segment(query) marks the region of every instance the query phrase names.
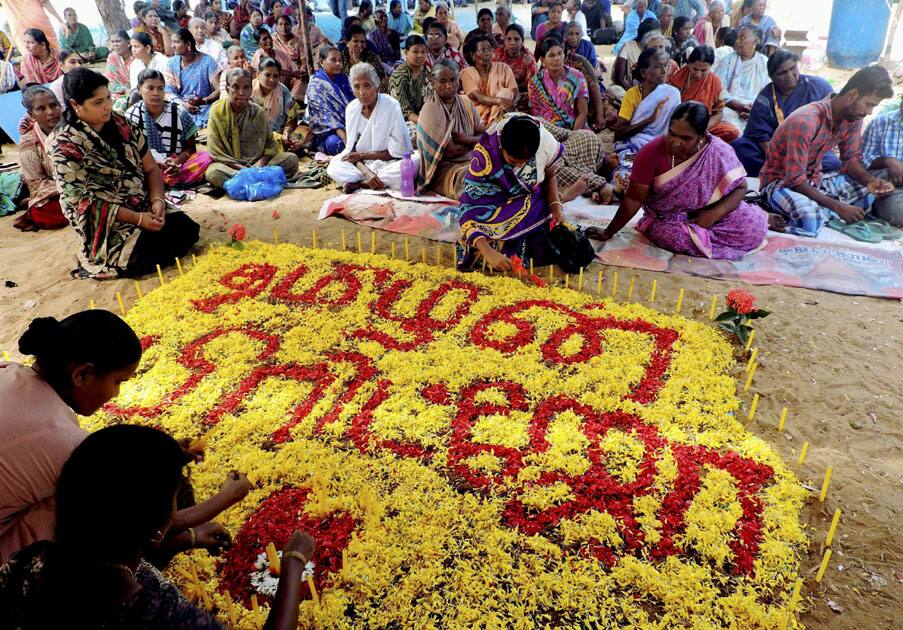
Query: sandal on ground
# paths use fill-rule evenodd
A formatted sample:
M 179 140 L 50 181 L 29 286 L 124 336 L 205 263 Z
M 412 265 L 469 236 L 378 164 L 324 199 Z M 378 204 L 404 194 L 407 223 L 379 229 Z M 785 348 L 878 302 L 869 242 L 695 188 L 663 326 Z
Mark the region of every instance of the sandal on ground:
M 862 221 L 851 223 L 847 223 L 838 219 L 831 219 L 826 225 L 830 228 L 840 232 L 845 235 L 857 241 L 871 243 L 880 243 L 883 239 L 882 235 L 874 232 L 866 222 Z

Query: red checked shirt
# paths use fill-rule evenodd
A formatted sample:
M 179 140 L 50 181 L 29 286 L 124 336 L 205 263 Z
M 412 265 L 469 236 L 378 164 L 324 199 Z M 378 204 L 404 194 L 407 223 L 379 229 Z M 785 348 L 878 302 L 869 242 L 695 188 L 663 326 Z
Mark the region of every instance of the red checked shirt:
M 843 173 L 851 161 L 861 159 L 862 149 L 862 121 L 833 121 L 830 97 L 806 105 L 794 111 L 774 133 L 768 149 L 766 162 L 759 175 L 762 188 L 775 181 L 781 181 L 783 187 L 793 188 L 807 182 L 817 187 L 820 183 L 822 160 L 827 152 L 839 145 Z

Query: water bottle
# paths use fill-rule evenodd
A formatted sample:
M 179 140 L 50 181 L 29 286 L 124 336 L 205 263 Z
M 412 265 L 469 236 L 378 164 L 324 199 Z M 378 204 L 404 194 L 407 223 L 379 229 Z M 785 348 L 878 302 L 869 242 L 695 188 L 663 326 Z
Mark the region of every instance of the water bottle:
M 401 168 L 401 192 L 404 197 L 412 197 L 414 194 L 414 189 L 415 167 L 410 153 L 405 153 L 402 159 Z

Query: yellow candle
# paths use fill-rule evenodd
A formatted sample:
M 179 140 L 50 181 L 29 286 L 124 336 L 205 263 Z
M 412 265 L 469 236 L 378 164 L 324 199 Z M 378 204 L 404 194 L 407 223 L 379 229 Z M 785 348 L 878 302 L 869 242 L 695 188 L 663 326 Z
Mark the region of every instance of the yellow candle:
M 825 543 L 825 547 L 830 547 L 832 543 L 839 521 L 841 515 L 841 511 L 838 507 L 834 513 L 832 521 L 829 530 Z
M 602 273 L 600 272 L 597 277 L 597 295 L 601 294 L 603 277 Z
M 579 290 L 583 291 L 582 290 L 583 286 L 583 269 L 581 268 L 579 272 L 579 281 L 578 279 Z
M 125 309 L 123 301 L 121 296 L 121 292 L 117 292 L 116 297 L 121 315 L 125 315 Z
M 569 274 L 565 274 L 565 288 L 568 289 L 569 287 Z
M 427 262 L 427 254 L 425 245 L 421 245 L 421 262 L 424 264 L 428 263 Z
M 407 237 L 405 240 L 405 260 L 410 260 L 409 247 L 409 240 Z
M 251 605 L 252 609 L 252 611 L 256 612 L 257 611 L 259 606 L 256 594 L 252 594 L 250 598 Z
M 312 248 L 317 248 L 317 238 L 316 229 L 312 229 Z
M 391 257 L 394 259 L 396 255 L 396 244 L 393 240 L 393 242 L 391 242 L 390 249 Z
M 832 550 L 830 548 L 826 550 L 821 563 L 818 571 L 815 578 L 816 583 L 820 583 L 823 577 L 826 570 L 832 554 Z
M 534 262 L 532 258 L 531 257 L 529 264 L 529 271 L 531 278 L 534 274 Z
M 359 254 L 362 253 L 362 240 L 360 231 L 358 229 L 357 234 L 357 250 Z
M 680 313 L 681 310 L 685 292 L 684 288 L 681 288 L 679 294 L 675 310 L 675 313 Z
M 274 543 L 270 542 L 266 547 L 266 553 L 269 563 L 269 570 L 275 575 L 279 576 L 281 566 L 280 559 L 277 553 Z
M 657 285 L 657 280 L 653 279 L 651 287 L 650 298 L 649 297 L 650 304 L 654 303 Z
M 192 256 L 192 267 L 195 267 L 197 264 L 197 260 L 195 255 L 193 253 Z
M 274 243 L 278 245 L 279 244 L 278 233 L 277 228 L 274 227 L 273 232 Z
M 159 264 L 157 264 L 156 267 L 160 284 L 162 286 L 163 286 L 165 282 L 163 274 Z
M 717 294 L 713 294 L 712 301 L 710 307 L 709 316 L 710 320 L 713 320 L 715 316 L 715 312 L 717 304 Z
M 804 441 L 798 460 L 798 464 L 803 464 L 809 447 L 809 441 Z
M 819 497 L 819 502 L 824 502 L 826 497 L 832 474 L 832 466 L 827 466 L 825 474 Z
M 319 606 L 319 597 L 314 583 L 312 574 L 308 573 L 307 579 L 307 583 L 309 587 L 313 601 L 315 606 Z
M 549 269 L 549 283 L 552 284 L 554 280 L 554 266 L 550 264 Z
M 755 362 L 757 358 L 759 351 L 758 347 L 753 349 L 753 350 L 747 364 L 745 372 L 749 372 L 752 366 Z
M 748 338 L 745 348 L 746 351 L 749 351 L 755 337 L 756 331 L 752 330 Z
M 801 579 L 797 579 L 794 585 L 788 607 L 791 613 L 793 612 L 799 599 L 803 580 Z
M 133 282 L 139 299 L 143 298 L 143 296 L 142 291 L 141 291 L 139 282 L 137 280 Z
M 757 368 L 757 363 L 754 363 L 751 368 L 748 375 L 747 379 L 743 388 L 743 393 L 747 392 L 750 388 L 755 373 Z
M 345 251 L 347 247 L 346 246 L 346 237 L 345 230 L 343 227 L 341 230 L 341 247 L 342 251 Z
M 92 297 L 90 300 L 89 298 L 89 309 L 94 310 L 95 308 L 95 302 Z
M 236 628 L 238 622 L 237 617 L 234 606 L 234 603 L 228 590 L 225 590 L 223 594 L 224 595 L 225 605 L 226 610 L 229 620 L 231 626 Z
M 778 430 L 783 432 L 788 412 L 788 409 L 785 407 L 783 406 L 779 422 Z
M 3 356 L 5 361 L 9 362 L 11 359 L 10 355 L 8 351 L 4 350 L 3 352 Z
M 627 297 L 628 302 L 632 301 L 632 297 L 634 290 L 636 277 L 632 276 L 629 283 Z
M 176 265 L 180 275 L 184 275 L 184 271 L 179 257 L 175 258 Z
M 753 397 L 748 416 L 748 421 L 752 421 L 755 415 L 757 407 L 759 400 L 759 394 L 755 393 Z
M 618 271 L 613 272 L 611 291 L 612 296 L 616 295 L 618 288 Z

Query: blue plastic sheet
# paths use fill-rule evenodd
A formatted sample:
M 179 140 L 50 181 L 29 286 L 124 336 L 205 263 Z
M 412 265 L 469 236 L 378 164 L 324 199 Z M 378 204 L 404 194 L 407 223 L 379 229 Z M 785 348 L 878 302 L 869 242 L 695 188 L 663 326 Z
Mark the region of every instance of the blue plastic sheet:
M 244 168 L 225 182 L 224 187 L 227 193 L 231 198 L 242 201 L 255 201 L 268 199 L 278 196 L 287 182 L 283 169 L 277 166 Z

